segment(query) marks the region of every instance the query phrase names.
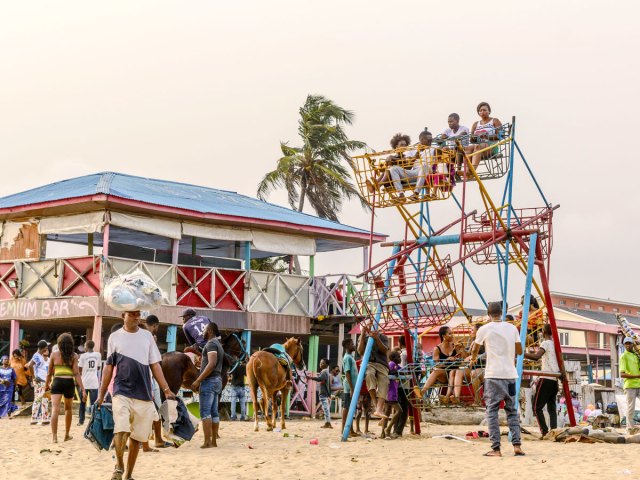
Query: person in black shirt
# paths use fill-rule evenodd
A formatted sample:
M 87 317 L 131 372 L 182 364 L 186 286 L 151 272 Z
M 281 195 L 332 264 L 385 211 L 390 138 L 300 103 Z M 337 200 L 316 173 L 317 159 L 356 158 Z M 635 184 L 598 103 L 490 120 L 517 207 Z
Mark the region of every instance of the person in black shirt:
M 236 403 L 240 402 L 240 420 L 247 420 L 246 408 L 245 385 L 246 363 L 243 361 L 238 363 L 233 372 L 228 376 L 231 383 L 232 394 L 231 401 L 231 414 L 230 418 L 233 422 L 237 420 L 236 411 Z
M 320 383 L 319 388 L 319 398 L 323 410 L 325 421 L 324 425 L 320 428 L 332 428 L 330 412 L 331 391 L 330 370 L 329 359 L 320 359 L 320 367 L 321 371 L 319 376 L 309 376 L 308 379 L 316 381 Z
M 221 374 L 224 355 L 224 351 L 222 346 L 218 340 L 220 336 L 218 328 L 215 323 L 210 323 L 205 327 L 204 336 L 207 342 L 202 352 L 202 363 L 199 377 L 191 384 L 194 390 L 200 389 L 200 411 L 204 434 L 204 442 L 201 448 L 205 448 L 218 447 L 216 442 L 219 425 L 218 401 L 222 391 L 222 381 Z

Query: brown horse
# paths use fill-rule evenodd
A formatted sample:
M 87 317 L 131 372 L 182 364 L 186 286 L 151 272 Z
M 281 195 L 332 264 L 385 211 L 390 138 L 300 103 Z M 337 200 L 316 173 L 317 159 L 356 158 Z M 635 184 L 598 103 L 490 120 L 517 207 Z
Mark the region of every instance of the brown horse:
M 181 387 L 185 389 L 192 390 L 192 384 L 199 375 L 199 369 L 188 354 L 176 351 L 162 354 L 162 361 L 161 365 L 163 373 L 170 389 L 176 396 Z M 225 354 L 223 358 L 222 375 L 223 389 L 227 382 L 227 371 L 236 368 L 237 364 L 246 358 L 245 347 L 244 341 L 241 338 L 241 331 L 230 333 L 222 339 L 222 343 Z
M 246 367 L 249 386 L 254 407 L 254 431 L 259 431 L 258 418 L 258 405 L 264 414 L 267 424 L 267 431 L 272 431 L 275 426 L 277 405 L 276 400 L 276 393 L 281 391 L 281 429 L 285 429 L 285 402 L 291 386 L 292 371 L 282 365 L 276 355 L 268 351 L 263 350 L 254 353 L 250 358 Z M 302 344 L 298 338 L 287 338 L 283 346 L 295 367 L 304 368 Z M 269 399 L 271 401 L 272 407 L 271 419 L 268 414 Z M 258 387 L 262 394 L 262 399 L 258 403 Z
M 164 376 L 170 389 L 176 396 L 181 387 L 191 390 L 192 383 L 198 376 L 198 371 L 191 359 L 187 354 L 180 352 L 175 351 L 162 354 L 162 361 L 161 365 Z

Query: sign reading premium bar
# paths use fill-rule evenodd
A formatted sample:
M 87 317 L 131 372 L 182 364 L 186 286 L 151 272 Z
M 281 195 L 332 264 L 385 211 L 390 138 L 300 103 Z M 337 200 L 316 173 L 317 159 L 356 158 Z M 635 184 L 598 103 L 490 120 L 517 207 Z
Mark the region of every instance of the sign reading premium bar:
M 98 315 L 98 310 L 99 298 L 87 298 L 38 299 L 18 299 L 14 300 L 0 301 L 0 320 L 16 320 L 45 319 L 93 316 Z

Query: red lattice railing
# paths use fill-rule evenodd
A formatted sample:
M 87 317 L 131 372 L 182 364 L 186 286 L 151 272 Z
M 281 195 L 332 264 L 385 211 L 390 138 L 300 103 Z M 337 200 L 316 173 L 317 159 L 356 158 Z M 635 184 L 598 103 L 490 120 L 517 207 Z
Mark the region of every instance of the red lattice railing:
M 502 224 L 494 213 L 490 215 L 486 212 L 468 220 L 464 232 L 468 234 L 489 233 L 493 234 L 487 239 L 470 241 L 465 240 L 465 256 L 469 254 L 473 262 L 480 265 L 491 264 L 497 264 L 499 260 L 504 262 L 504 248 L 500 248 L 502 256 L 498 254 L 495 243 L 483 249 L 479 249 L 485 242 L 498 239 L 504 232 Z M 553 208 L 534 208 L 512 209 L 510 222 L 508 224 L 506 208 L 501 215 L 502 221 L 509 230 L 538 230 L 538 238 L 542 251 L 543 260 L 547 259 L 551 253 L 553 242 L 553 230 L 552 226 Z M 528 246 L 529 237 L 524 235 L 521 240 Z M 509 262 L 513 263 L 517 257 L 510 256 Z M 521 254 L 526 258 L 525 251 Z M 517 250 L 521 250 L 519 245 Z
M 396 264 L 387 263 L 369 274 L 367 279 L 368 287 L 357 293 L 352 303 L 354 309 L 363 318 L 363 322 L 371 322 L 380 314 L 379 327 L 384 332 L 397 331 L 404 328 L 415 328 L 422 329 L 447 323 L 456 311 L 456 305 L 452 294 L 455 290 L 454 277 L 449 267 L 450 257 L 445 257 L 440 267 L 436 268 L 426 262 L 413 262 L 406 256 L 400 258 Z

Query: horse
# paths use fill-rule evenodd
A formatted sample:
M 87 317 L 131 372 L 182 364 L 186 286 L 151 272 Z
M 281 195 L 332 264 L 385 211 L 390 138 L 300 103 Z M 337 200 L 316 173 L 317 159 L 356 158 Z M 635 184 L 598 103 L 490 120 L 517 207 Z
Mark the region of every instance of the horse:
M 165 378 L 172 393 L 177 395 L 181 387 L 187 389 L 192 390 L 192 383 L 195 381 L 199 374 L 198 370 L 189 356 L 182 352 L 175 351 L 169 352 L 162 355 L 161 367 Z
M 258 418 L 258 405 L 264 414 L 267 424 L 267 431 L 272 431 L 275 426 L 277 405 L 276 400 L 276 393 L 281 391 L 281 429 L 285 429 L 285 402 L 291 386 L 292 371 L 281 364 L 277 356 L 266 349 L 252 354 L 247 364 L 247 376 L 254 408 L 254 431 L 259 431 Z M 304 368 L 303 347 L 299 338 L 287 338 L 282 346 L 289 358 L 294 368 Z M 263 397 L 259 403 L 257 397 L 258 387 L 261 391 Z M 269 399 L 272 405 L 271 419 L 268 413 Z
M 199 368 L 189 355 L 185 353 L 175 351 L 163 354 L 161 366 L 164 375 L 170 389 L 175 394 L 177 394 L 181 387 L 192 391 L 192 384 L 199 375 Z M 232 332 L 224 337 L 221 341 L 225 354 L 223 358 L 222 373 L 223 389 L 227 382 L 228 373 L 231 373 L 246 357 L 245 344 L 238 332 Z

